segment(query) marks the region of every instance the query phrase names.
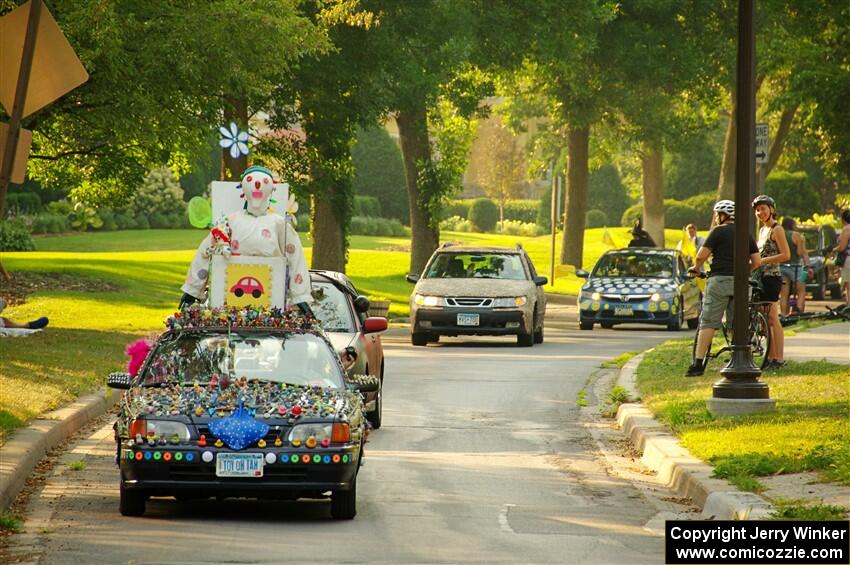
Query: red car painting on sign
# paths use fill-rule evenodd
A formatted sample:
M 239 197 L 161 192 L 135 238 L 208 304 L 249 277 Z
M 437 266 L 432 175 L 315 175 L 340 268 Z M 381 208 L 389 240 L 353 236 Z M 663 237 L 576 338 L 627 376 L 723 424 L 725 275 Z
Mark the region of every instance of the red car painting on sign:
M 236 296 L 241 297 L 245 294 L 249 294 L 255 298 L 259 298 L 264 292 L 264 287 L 255 277 L 242 277 L 236 284 L 231 287 L 230 292 Z

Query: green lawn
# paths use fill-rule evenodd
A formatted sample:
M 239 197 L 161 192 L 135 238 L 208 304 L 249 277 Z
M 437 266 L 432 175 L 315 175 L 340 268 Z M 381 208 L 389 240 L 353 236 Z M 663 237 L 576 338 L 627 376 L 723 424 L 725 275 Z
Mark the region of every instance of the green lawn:
M 2 253 L 4 267 L 12 271 L 59 272 L 109 281 L 120 288 L 120 292 L 93 292 L 58 290 L 38 292 L 29 296 L 25 304 L 8 308 L 3 314 L 19 321 L 47 315 L 51 321 L 48 331 L 25 340 L 0 339 L 0 443 L 14 429 L 40 413 L 58 406 L 103 384 L 106 374 L 124 365 L 123 346 L 140 335 L 163 329 L 163 320 L 175 310 L 187 267 L 205 232 L 198 230 L 135 230 L 131 231 L 89 233 L 37 238 L 35 252 Z M 404 279 L 409 267 L 409 238 L 352 236 L 347 273 L 364 295 L 391 299 L 390 317 L 407 317 L 411 285 Z M 546 236 L 531 238 L 485 234 L 443 232 L 443 240 L 476 245 L 513 246 L 520 241 L 528 251 L 540 274 L 549 276 L 550 238 Z M 602 242 L 602 229 L 593 229 L 585 233 L 584 267 L 589 269 L 606 247 Z M 557 276 L 554 286 L 546 286 L 548 292 L 576 294 L 583 281 L 572 274 Z M 609 230 L 625 244 L 628 227 Z M 680 236 L 678 231 L 668 229 L 667 244 L 672 247 Z M 309 238 L 301 234 L 308 258 L 312 250 Z M 556 253 L 560 252 L 560 236 L 557 241 Z
M 758 491 L 762 489 L 756 477 L 810 470 L 820 471 L 826 478 L 850 485 L 850 388 L 847 380 L 848 366 L 821 361 L 801 362 L 789 361 L 781 371 L 765 373 L 762 378 L 770 386 L 770 396 L 778 402 L 774 412 L 730 418 L 714 418 L 707 410 L 705 401 L 711 394 L 711 384 L 717 380 L 722 363 L 714 360 L 703 378 L 683 378 L 690 360 L 692 340 L 668 342 L 647 353 L 637 371 L 638 386 L 644 403 L 677 434 L 682 442 L 695 456 L 713 464 L 717 476 L 727 478 L 741 488 Z

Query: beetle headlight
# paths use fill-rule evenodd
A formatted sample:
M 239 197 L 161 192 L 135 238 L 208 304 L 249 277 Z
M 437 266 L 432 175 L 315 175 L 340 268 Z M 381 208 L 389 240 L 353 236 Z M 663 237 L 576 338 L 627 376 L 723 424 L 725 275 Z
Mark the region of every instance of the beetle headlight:
M 433 296 L 418 294 L 414 295 L 414 303 L 417 305 L 429 307 L 441 306 L 443 301 L 442 297 Z
M 650 298 L 651 301 L 656 302 L 660 301 L 662 297 L 660 293 L 656 292 L 652 294 Z
M 601 299 L 601 296 L 599 292 L 593 292 L 590 296 L 592 300 L 597 301 Z
M 156 420 L 146 419 L 147 435 L 153 434 L 160 437 L 170 438 L 176 435 L 181 441 L 188 442 L 190 438 L 190 433 L 188 427 L 184 424 L 180 422 L 169 420 Z
M 518 297 L 508 297 L 496 298 L 493 303 L 493 306 L 497 308 L 507 308 L 524 306 L 527 302 L 527 298 L 524 296 L 520 296 Z

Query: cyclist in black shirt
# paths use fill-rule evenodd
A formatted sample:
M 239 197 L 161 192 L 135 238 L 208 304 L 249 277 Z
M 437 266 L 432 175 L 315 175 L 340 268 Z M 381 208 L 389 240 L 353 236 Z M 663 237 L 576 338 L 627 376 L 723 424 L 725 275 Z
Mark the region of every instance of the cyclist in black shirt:
M 732 322 L 732 303 L 734 292 L 734 252 L 735 230 L 734 222 L 735 216 L 735 202 L 728 200 L 721 200 L 715 204 L 714 209 L 717 226 L 711 231 L 696 256 L 694 265 L 688 271 L 696 275 L 711 255 L 712 261 L 699 322 L 699 333 L 695 357 L 685 376 L 701 376 L 705 369 L 705 357 L 716 330 L 720 328 L 724 312 L 726 312 L 727 322 Z M 761 260 L 756 242 L 750 236 L 749 249 L 750 255 L 749 259 L 751 271 L 761 266 Z

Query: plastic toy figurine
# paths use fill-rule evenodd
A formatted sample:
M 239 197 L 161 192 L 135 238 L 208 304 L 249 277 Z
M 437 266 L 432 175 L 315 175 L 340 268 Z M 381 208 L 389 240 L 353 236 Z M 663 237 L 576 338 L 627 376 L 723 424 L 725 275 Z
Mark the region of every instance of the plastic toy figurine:
M 309 305 L 311 298 L 310 278 L 303 249 L 296 231 L 285 217 L 270 211 L 269 204 L 275 185 L 271 171 L 262 166 L 251 166 L 242 174 L 240 186 L 245 203 L 243 210 L 221 219 L 200 245 L 190 266 L 182 289 L 183 294 L 179 308 L 192 304 L 205 296 L 209 275 L 209 257 L 213 254 L 267 257 L 280 257 L 284 259 L 288 274 L 286 303 L 296 305 L 306 314 L 312 314 Z

